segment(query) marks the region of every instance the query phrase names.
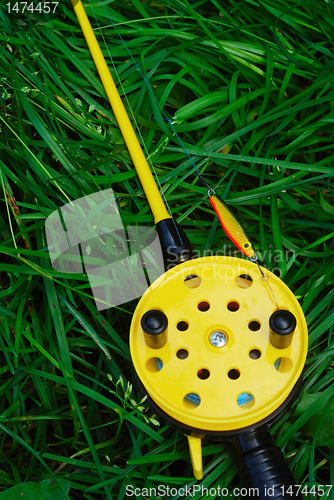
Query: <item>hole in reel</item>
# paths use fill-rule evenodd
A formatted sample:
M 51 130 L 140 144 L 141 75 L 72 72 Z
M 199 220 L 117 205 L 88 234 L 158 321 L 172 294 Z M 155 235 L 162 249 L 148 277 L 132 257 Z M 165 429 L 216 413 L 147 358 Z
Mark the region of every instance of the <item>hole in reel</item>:
M 186 331 L 189 327 L 188 323 L 184 321 L 181 321 L 177 323 L 177 329 L 180 331 Z
M 200 405 L 201 401 L 200 397 L 198 394 L 194 393 L 189 393 L 183 398 L 183 402 L 186 407 L 187 408 L 192 409 L 196 408 Z
M 274 366 L 277 371 L 281 373 L 287 373 L 291 370 L 292 366 L 292 362 L 290 358 L 283 357 L 281 358 L 276 359 Z
M 179 349 L 176 354 L 179 359 L 185 359 L 187 358 L 189 354 L 187 350 L 185 349 Z
M 209 378 L 210 374 L 210 371 L 204 368 L 202 369 L 200 369 L 197 373 L 197 377 L 201 379 L 201 380 L 205 380 Z
M 261 325 L 259 321 L 254 320 L 252 321 L 248 324 L 248 328 L 252 331 L 258 331 L 261 327 Z
M 198 307 L 197 305 L 199 311 L 204 312 L 208 311 L 210 308 L 210 304 L 206 301 L 201 301 L 198 305 Z
M 236 301 L 232 301 L 228 303 L 227 308 L 229 311 L 234 312 L 238 310 L 239 310 L 240 306 L 238 302 Z
M 187 288 L 192 289 L 199 287 L 201 283 L 201 279 L 198 275 L 192 274 L 190 275 L 188 275 L 184 280 L 184 284 Z
M 253 283 L 253 279 L 247 274 L 241 274 L 243 275 L 239 275 L 236 280 L 236 285 L 240 288 L 247 288 L 251 287 Z
M 243 409 L 247 409 L 251 408 L 254 404 L 255 403 L 255 399 L 253 395 L 252 394 L 247 392 L 243 392 L 238 396 L 237 401 L 238 406 Z
M 163 366 L 163 363 L 161 359 L 156 357 L 152 358 L 151 358 L 146 362 L 146 366 L 147 370 L 153 373 L 157 372 L 161 370 Z
M 259 349 L 253 349 L 249 352 L 249 356 L 251 359 L 255 359 L 255 360 L 260 358 L 262 353 L 261 352 Z
M 228 377 L 232 380 L 237 380 L 240 376 L 240 371 L 237 369 L 233 368 L 228 371 Z

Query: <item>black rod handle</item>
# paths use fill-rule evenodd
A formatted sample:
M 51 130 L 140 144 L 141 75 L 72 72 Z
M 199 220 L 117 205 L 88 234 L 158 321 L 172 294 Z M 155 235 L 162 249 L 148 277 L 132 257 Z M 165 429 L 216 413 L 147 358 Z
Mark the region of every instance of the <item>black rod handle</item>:
M 265 426 L 261 426 L 237 435 L 231 441 L 237 456 L 237 467 L 242 483 L 245 488 L 257 488 L 257 490 L 250 490 L 256 493 L 255 497 L 259 500 L 265 499 L 298 498 L 302 499 L 302 495 L 298 493 L 300 488 L 295 485 L 295 481 L 281 451 L 275 444 L 271 435 Z
M 156 224 L 156 228 L 160 241 L 166 271 L 179 264 L 185 261 L 192 259 L 193 255 L 193 252 L 191 244 L 188 238 L 183 230 L 174 219 L 170 218 L 168 219 L 163 219 Z

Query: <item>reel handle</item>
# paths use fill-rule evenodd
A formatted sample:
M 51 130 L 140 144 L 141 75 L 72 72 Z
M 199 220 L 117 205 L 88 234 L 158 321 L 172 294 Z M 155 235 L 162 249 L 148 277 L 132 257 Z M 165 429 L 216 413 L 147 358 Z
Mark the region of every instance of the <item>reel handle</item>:
M 237 467 L 243 486 L 247 488 L 257 488 L 256 493 L 256 499 L 261 500 L 270 498 L 274 500 L 284 498 L 303 498 L 296 488 L 294 479 L 281 451 L 275 444 L 271 435 L 265 426 L 261 426 L 237 435 L 231 439 L 231 441 L 237 456 Z

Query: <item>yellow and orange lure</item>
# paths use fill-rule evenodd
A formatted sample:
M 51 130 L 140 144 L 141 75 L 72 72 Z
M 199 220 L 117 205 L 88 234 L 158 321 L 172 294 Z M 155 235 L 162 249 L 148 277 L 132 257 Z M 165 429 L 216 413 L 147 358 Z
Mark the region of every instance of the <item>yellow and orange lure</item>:
M 278 310 L 279 306 L 274 293 L 269 283 L 269 276 L 264 273 L 258 261 L 258 258 L 250 241 L 244 228 L 221 198 L 216 195 L 215 191 L 211 188 L 203 177 L 197 172 L 198 176 L 207 188 L 210 202 L 225 232 L 230 239 L 243 254 L 257 264 L 260 273 L 263 280 L 267 286 L 270 294 Z
M 232 213 L 231 211 L 221 198 L 215 194 L 210 194 L 210 202 L 218 217 L 223 228 L 227 235 L 230 239 L 237 247 L 240 250 L 248 257 L 255 260 L 256 256 L 252 245 L 244 229 L 240 223 Z

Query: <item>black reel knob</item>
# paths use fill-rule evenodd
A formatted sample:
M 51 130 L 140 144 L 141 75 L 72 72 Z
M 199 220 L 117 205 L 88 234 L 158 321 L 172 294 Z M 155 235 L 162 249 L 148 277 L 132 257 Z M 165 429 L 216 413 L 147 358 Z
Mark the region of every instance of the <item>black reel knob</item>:
M 141 319 L 141 325 L 144 332 L 146 344 L 150 347 L 156 349 L 160 348 L 164 346 L 167 340 L 167 332 L 168 320 L 166 316 L 162 311 L 156 310 L 150 310 L 143 315 Z
M 269 321 L 270 331 L 270 341 L 273 346 L 279 349 L 283 349 L 287 347 L 291 344 L 292 339 L 296 326 L 296 318 L 291 312 L 287 310 L 279 309 L 273 313 L 270 317 Z

